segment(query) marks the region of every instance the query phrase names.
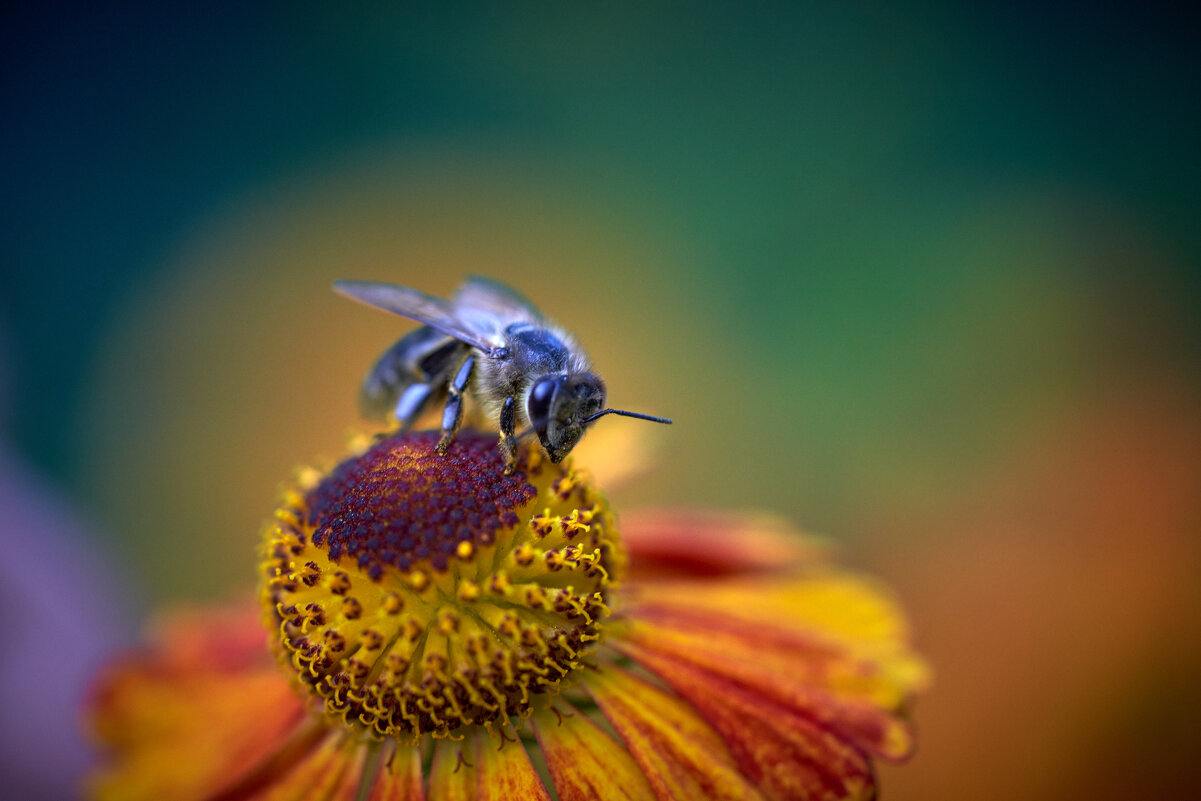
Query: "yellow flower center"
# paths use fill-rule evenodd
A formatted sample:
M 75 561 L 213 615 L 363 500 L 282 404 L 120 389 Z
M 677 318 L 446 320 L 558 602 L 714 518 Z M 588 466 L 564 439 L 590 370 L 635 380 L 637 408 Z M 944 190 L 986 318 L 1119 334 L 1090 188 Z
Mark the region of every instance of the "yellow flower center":
M 280 657 L 302 687 L 323 700 L 328 714 L 375 735 L 415 739 L 420 735 L 447 736 L 461 727 L 529 714 L 538 696 L 554 693 L 601 635 L 610 591 L 625 559 L 604 497 L 566 463 L 554 466 L 534 448 L 524 455 L 516 473 L 506 477 L 494 437 L 463 430 L 445 456 L 435 454 L 436 434 L 393 434 L 345 462 L 312 485 L 290 491 L 267 532 L 262 599 Z

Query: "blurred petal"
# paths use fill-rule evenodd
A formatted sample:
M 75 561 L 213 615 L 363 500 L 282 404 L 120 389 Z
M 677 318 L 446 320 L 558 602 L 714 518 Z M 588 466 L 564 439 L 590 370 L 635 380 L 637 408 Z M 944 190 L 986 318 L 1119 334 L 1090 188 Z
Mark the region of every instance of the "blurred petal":
M 642 601 L 625 612 L 632 625 L 615 645 L 669 681 L 676 664 L 694 667 L 721 692 L 730 683 L 833 732 L 864 749 L 890 759 L 904 759 L 912 751 L 913 736 L 906 722 L 892 712 L 901 708 L 924 677 L 924 669 L 902 640 L 903 623 L 869 587 L 842 576 L 815 575 L 784 582 L 707 583 L 707 593 L 685 586 L 639 594 Z M 821 608 L 834 600 L 852 610 L 847 617 Z
M 424 801 L 425 797 L 423 793 L 420 751 L 416 746 L 408 747 L 402 746 L 397 748 L 392 755 L 379 770 L 367 801 Z
M 621 515 L 622 539 L 630 550 L 632 575 L 636 579 L 678 577 L 720 576 L 739 573 L 775 571 L 822 560 L 827 549 L 820 541 L 803 535 L 782 519 L 766 513 L 744 513 L 674 509 L 650 509 Z
M 132 656 L 110 667 L 93 688 L 89 719 L 94 736 L 109 750 L 111 758 L 91 780 L 92 793 L 99 799 L 188 799 L 205 797 L 241 783 L 264 765 L 278 765 L 281 755 L 301 755 L 297 750 L 306 735 L 308 718 L 299 696 L 271 662 L 257 620 L 248 631 L 249 614 L 214 611 L 203 617 L 181 616 L 165 629 L 159 650 Z M 193 618 L 197 628 L 178 624 Z
M 257 801 L 355 801 L 365 779 L 364 774 L 369 749 L 356 739 L 340 731 L 329 731 L 319 744 L 285 774 L 272 779 L 270 787 L 247 797 Z M 239 797 L 228 795 L 222 799 Z
M 218 672 L 231 671 L 247 666 L 272 664 L 268 649 L 268 637 L 263 627 L 261 612 L 253 602 L 219 607 L 178 607 L 159 615 L 151 622 L 149 639 L 159 646 L 154 656 L 160 666 L 181 670 L 195 670 L 205 667 Z
M 479 769 L 478 801 L 551 801 L 548 791 L 534 768 L 524 747 L 514 734 L 510 733 L 505 739 L 501 740 L 499 749 L 495 739 L 477 737 L 476 763 Z
M 625 749 L 580 712 L 572 709 L 561 699 L 556 704 L 568 709 L 558 718 L 553 711 L 542 711 L 533 717 L 533 728 L 560 801 L 601 801 L 650 800 L 656 798 L 639 766 Z
M 606 717 L 620 735 L 660 801 L 695 799 L 761 799 L 760 795 L 740 773 L 725 743 L 688 704 L 627 672 L 616 668 L 608 668 L 585 676 L 585 684 Z

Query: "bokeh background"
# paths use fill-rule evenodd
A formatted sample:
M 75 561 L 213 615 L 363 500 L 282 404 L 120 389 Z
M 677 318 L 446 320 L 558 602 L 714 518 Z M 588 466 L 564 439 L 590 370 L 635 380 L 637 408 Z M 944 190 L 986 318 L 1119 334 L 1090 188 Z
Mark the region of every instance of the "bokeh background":
M 880 768 L 886 799 L 1013 799 L 1166 797 L 1196 790 L 1201 694 L 1201 29 L 1185 7 L 867 2 L 804 4 L 442 4 L 420 11 L 377 2 L 334 11 L 321 4 L 7 4 L 0 14 L 0 359 L 4 647 L 0 653 L 0 766 L 21 798 L 64 798 L 87 754 L 72 728 L 84 676 L 156 606 L 237 596 L 252 583 L 258 529 L 295 464 L 336 458 L 358 423 L 354 392 L 366 367 L 406 326 L 332 295 L 332 278 L 379 278 L 447 295 L 468 272 L 510 281 L 586 342 L 618 406 L 675 417 L 672 429 L 638 428 L 656 448 L 656 469 L 614 494 L 620 507 L 673 504 L 774 510 L 841 543 L 845 560 L 884 577 L 908 608 L 937 680 L 916 708 L 921 751 L 908 766 Z

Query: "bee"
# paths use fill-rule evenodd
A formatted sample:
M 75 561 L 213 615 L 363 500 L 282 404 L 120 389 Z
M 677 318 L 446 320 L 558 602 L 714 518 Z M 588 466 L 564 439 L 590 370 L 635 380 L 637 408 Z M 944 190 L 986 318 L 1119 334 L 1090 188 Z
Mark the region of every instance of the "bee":
M 604 408 L 607 388 L 572 335 L 549 322 L 524 296 L 504 284 L 482 277 L 471 277 L 448 301 L 411 288 L 380 282 L 338 280 L 332 285 L 337 292 L 361 303 L 411 319 L 423 325 L 403 337 L 381 356 L 364 380 L 360 402 L 367 417 L 386 418 L 390 413 L 405 432 L 431 403 L 444 403 L 438 452 L 444 455 L 462 423 L 464 395 L 470 395 L 486 418 L 497 421 L 506 475 L 515 471 L 518 440 L 534 432 L 552 462 L 559 463 L 575 446 L 588 426 L 600 417 L 613 414 L 668 424 L 672 420 L 623 410 Z

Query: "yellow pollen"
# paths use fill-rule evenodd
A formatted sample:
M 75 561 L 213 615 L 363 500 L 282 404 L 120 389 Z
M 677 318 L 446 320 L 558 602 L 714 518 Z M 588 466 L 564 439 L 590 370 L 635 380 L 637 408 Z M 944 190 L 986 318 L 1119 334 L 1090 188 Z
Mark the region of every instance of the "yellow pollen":
M 545 537 L 553 531 L 557 519 L 551 515 L 549 509 L 545 509 L 543 512 L 532 517 L 530 521 L 530 529 L 540 539 Z
M 457 595 L 459 600 L 466 603 L 470 603 L 479 599 L 481 594 L 480 587 L 473 582 L 468 580 L 464 580 L 459 584 Z
M 459 628 L 459 618 L 457 614 L 450 610 L 443 610 L 438 614 L 437 625 L 439 632 L 446 635 L 457 633 Z
M 338 571 L 328 580 L 327 585 L 330 592 L 335 595 L 344 595 L 350 588 L 349 576 L 344 572 Z
M 515 563 L 522 567 L 527 567 L 533 563 L 535 556 L 535 552 L 532 546 L 527 543 L 520 545 L 514 552 L 512 556 Z
M 322 472 L 312 467 L 305 467 L 298 470 L 296 479 L 297 487 L 304 492 L 317 486 L 322 477 Z
M 586 533 L 591 529 L 588 524 L 592 517 L 591 511 L 583 511 L 576 509 L 568 516 L 561 519 L 561 523 L 564 533 L 569 539 L 581 533 Z
M 408 577 L 408 581 L 413 590 L 420 592 L 426 588 L 429 584 L 429 578 L 425 572 L 418 570 L 412 572 Z
M 574 473 L 570 472 L 556 480 L 552 487 L 554 494 L 561 500 L 567 500 L 571 493 L 577 486 L 578 480 Z
M 400 595 L 394 592 L 390 592 L 385 594 L 381 602 L 381 607 L 386 614 L 394 615 L 400 612 L 403 608 L 404 604 Z

